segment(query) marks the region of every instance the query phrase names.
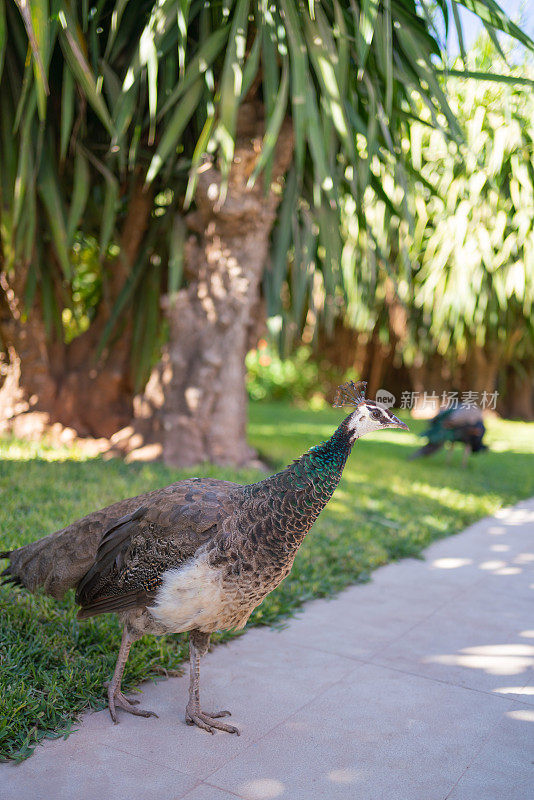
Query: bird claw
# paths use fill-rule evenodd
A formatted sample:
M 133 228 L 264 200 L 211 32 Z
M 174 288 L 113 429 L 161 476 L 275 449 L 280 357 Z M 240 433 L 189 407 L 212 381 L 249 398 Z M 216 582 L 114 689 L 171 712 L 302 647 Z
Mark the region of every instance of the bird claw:
M 198 710 L 186 712 L 186 723 L 189 725 L 196 725 L 209 733 L 214 734 L 216 729 L 230 733 L 234 733 L 239 736 L 240 734 L 239 729 L 232 725 L 218 721 L 219 718 L 229 716 L 231 712 L 227 711 L 214 712 L 209 714 L 198 709 Z
M 138 700 L 128 700 L 120 691 L 112 695 L 108 693 L 110 715 L 114 724 L 118 724 L 119 720 L 116 713 L 116 709 L 119 708 L 133 715 L 147 718 L 153 716 L 158 718 L 158 716 L 155 712 L 135 707 L 140 704 Z

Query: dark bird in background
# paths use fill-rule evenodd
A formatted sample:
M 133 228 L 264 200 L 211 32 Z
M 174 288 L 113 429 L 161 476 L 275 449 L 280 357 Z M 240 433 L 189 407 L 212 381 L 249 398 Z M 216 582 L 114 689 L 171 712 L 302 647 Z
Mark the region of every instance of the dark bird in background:
M 485 429 L 481 410 L 477 406 L 459 405 L 459 407 L 442 410 L 430 421 L 430 427 L 423 431 L 419 436 L 427 438 L 428 442 L 411 456 L 411 459 L 431 455 L 441 449 L 448 442 L 452 450 L 454 443 L 461 443 L 465 445 L 462 465 L 466 467 L 468 453 L 477 453 L 488 449 L 483 440 Z
M 115 672 L 108 688 L 109 709 L 113 722 L 117 722 L 117 709 L 145 717 L 154 713 L 139 708 L 121 693 L 121 680 L 131 645 L 144 635 L 189 632 L 191 681 L 185 721 L 213 733 L 215 728 L 237 734 L 237 728 L 219 720 L 230 714 L 226 710 L 208 714 L 201 709 L 199 695 L 199 658 L 207 651 L 213 631 L 243 628 L 253 610 L 289 573 L 300 544 L 337 487 L 347 459 L 357 438 L 383 428 L 408 428 L 389 411 L 364 398 L 365 383 L 350 383 L 339 388 L 335 404 L 356 406 L 327 441 L 311 449 L 283 471 L 252 485 L 243 485 L 207 478 L 193 478 L 117 503 L 93 513 L 63 529 L 19 549 L 0 554 L 11 561 L 2 576 L 32 592 L 40 589 L 58 599 L 69 589 L 75 587 L 80 619 L 116 611 L 124 628 Z

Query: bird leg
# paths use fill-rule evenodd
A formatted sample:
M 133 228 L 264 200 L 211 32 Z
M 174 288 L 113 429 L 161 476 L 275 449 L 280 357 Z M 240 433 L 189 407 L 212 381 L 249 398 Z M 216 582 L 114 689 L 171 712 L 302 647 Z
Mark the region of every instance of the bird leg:
M 210 634 L 203 633 L 197 630 L 190 632 L 189 639 L 190 661 L 190 680 L 189 699 L 186 709 L 186 722 L 190 725 L 195 724 L 199 727 L 213 734 L 216 729 L 239 735 L 239 730 L 234 726 L 221 722 L 218 718 L 229 716 L 230 711 L 223 711 L 207 713 L 202 711 L 200 707 L 199 687 L 200 657 L 206 653 L 209 646 Z
M 115 725 L 119 722 L 116 712 L 116 708 L 120 708 L 134 715 L 146 717 L 155 716 L 159 716 L 155 712 L 149 711 L 139 708 L 135 708 L 139 701 L 126 699 L 121 690 L 121 683 L 124 670 L 130 649 L 135 639 L 130 636 L 125 627 L 123 630 L 121 644 L 117 661 L 113 677 L 108 686 L 108 705 L 111 717 Z
M 462 461 L 462 467 L 465 469 L 467 465 L 469 453 L 471 452 L 471 450 L 470 446 L 466 444 L 465 447 L 463 456 Z

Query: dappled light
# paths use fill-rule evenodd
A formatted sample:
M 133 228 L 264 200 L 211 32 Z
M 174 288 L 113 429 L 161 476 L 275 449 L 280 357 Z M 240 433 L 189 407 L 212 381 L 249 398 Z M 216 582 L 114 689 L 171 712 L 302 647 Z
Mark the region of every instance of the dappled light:
M 507 575 L 516 575 L 521 573 L 521 569 L 517 567 L 504 567 L 499 569 L 495 570 L 494 574 L 506 576 Z
M 473 563 L 471 559 L 461 558 L 440 558 L 432 562 L 432 566 L 439 569 L 456 569 L 460 567 L 469 565 Z
M 335 769 L 329 772 L 327 776 L 330 781 L 339 784 L 351 784 L 356 782 L 361 779 L 362 776 L 357 773 L 354 769 L 344 768 L 339 769 Z
M 515 709 L 507 712 L 506 716 L 513 720 L 528 722 L 534 722 L 534 710 L 524 709 Z
M 284 784 L 279 780 L 271 778 L 259 778 L 242 784 L 238 789 L 253 800 L 273 800 L 281 796 L 285 790 Z
M 488 674 L 497 676 L 506 675 L 519 675 L 525 672 L 534 665 L 534 646 L 519 644 L 491 644 L 489 645 L 468 647 L 455 654 L 447 654 L 430 656 L 425 661 L 432 663 L 464 667 L 481 670 Z
M 526 523 L 534 523 L 534 511 L 528 509 L 528 508 L 517 507 L 515 508 L 504 508 L 496 510 L 495 518 L 505 520 L 507 526 L 522 525 Z M 493 533 L 501 532 L 501 528 L 496 526 L 491 528 L 490 532 Z
M 494 689 L 493 691 L 500 694 L 509 694 L 520 695 L 526 697 L 534 696 L 534 686 L 512 686 L 508 687 L 499 687 Z

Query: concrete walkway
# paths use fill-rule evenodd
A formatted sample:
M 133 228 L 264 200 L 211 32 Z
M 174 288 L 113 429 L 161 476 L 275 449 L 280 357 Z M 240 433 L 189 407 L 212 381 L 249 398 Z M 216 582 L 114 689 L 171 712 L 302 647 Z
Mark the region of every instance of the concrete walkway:
M 20 766 L 0 766 L 0 800 L 236 800 L 488 800 L 532 800 L 534 791 L 534 506 L 533 499 L 476 524 L 463 533 L 437 543 L 427 550 L 426 561 L 408 560 L 379 569 L 370 584 L 350 588 L 333 600 L 314 601 L 281 632 L 258 628 L 207 655 L 202 665 L 203 708 L 229 708 L 242 736 L 212 735 L 184 724 L 188 676 L 143 686 L 142 705 L 157 712 L 160 718 L 141 719 L 121 713 L 121 725 L 112 726 L 107 711 L 87 715 L 68 740 L 48 741 Z

